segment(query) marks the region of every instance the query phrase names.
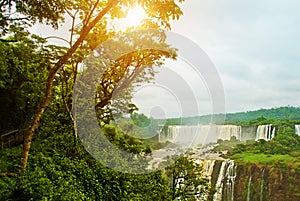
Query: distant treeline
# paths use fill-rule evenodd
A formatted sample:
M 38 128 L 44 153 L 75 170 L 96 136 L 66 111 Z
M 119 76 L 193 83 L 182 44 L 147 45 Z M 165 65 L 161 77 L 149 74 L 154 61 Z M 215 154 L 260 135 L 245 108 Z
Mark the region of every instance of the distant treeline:
M 263 121 L 268 119 L 277 120 L 284 120 L 288 119 L 291 120 L 300 121 L 300 107 L 286 106 L 282 107 L 267 109 L 261 109 L 253 111 L 240 112 L 236 113 L 221 114 L 197 116 L 193 117 L 171 118 L 163 121 L 168 125 L 187 125 L 206 124 L 213 123 L 218 124 L 227 123 L 225 124 L 234 123 L 251 122 L 255 123 L 257 121 L 263 122 Z M 163 120 L 158 120 L 162 122 Z
M 278 120 L 283 119 L 300 120 L 300 107 L 284 106 L 286 107 L 282 107 L 267 109 L 261 109 L 254 111 L 241 112 L 237 113 L 226 114 L 226 122 L 243 121 L 247 121 L 261 118 Z

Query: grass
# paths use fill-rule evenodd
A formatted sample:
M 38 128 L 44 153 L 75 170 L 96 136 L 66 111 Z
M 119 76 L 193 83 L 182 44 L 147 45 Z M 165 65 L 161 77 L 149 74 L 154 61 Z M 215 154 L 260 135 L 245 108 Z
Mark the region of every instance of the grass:
M 233 159 L 238 162 L 248 163 L 252 163 L 265 165 L 270 164 L 279 164 L 277 163 L 286 164 L 291 164 L 291 163 L 295 164 L 295 162 L 299 162 L 299 157 L 298 159 L 289 155 L 276 155 L 257 153 L 243 153 L 239 154 L 236 154 L 231 157 Z

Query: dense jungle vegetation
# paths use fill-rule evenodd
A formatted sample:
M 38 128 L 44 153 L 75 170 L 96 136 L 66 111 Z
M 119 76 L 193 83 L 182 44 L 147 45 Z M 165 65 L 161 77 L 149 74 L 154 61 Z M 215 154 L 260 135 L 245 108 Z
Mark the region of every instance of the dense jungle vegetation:
M 87 152 L 78 138 L 76 122 L 72 107 L 74 106 L 73 91 L 77 78 L 94 68 L 103 74 L 98 79 L 94 105 L 100 125 L 106 138 L 121 150 L 135 154 L 134 162 L 130 168 L 134 169 L 145 168 L 145 162 L 141 157 L 152 153 L 152 147 L 136 137 L 128 129 L 133 126 L 123 121 L 123 127 L 119 128 L 112 122 L 120 113 L 130 115 L 136 125 L 142 128 L 149 119 L 134 112 L 138 109 L 131 101 L 131 94 L 134 84 L 150 81 L 153 77 L 152 65 L 161 66 L 166 58 L 176 59 L 176 50 L 165 43 L 164 30 L 171 29 L 170 20 L 178 20 L 183 13 L 178 5 L 184 1 L 121 1 L 117 0 L 103 1 L 96 0 L 84 1 L 55 0 L 51 1 L 1 1 L 0 28 L 0 91 L 1 115 L 0 130 L 1 135 L 0 174 L 0 200 L 169 200 L 179 196 L 192 199 L 195 193 L 201 194 L 203 190 L 190 192 L 200 182 L 205 187 L 207 182 L 192 174 L 199 174 L 202 170 L 193 171 L 196 167 L 191 160 L 182 155 L 180 163 L 175 162 L 168 169 L 147 174 L 129 174 L 110 169 L 96 160 Z M 148 18 L 135 27 L 128 27 L 124 30 L 117 30 L 107 24 L 112 20 L 124 17 L 131 8 L 140 5 L 146 12 Z M 41 23 L 54 29 L 61 29 L 70 26 L 67 37 L 53 36 L 43 37 L 32 32 L 31 26 Z M 104 48 L 109 53 L 123 56 L 113 59 L 108 56 L 99 58 L 90 52 L 101 54 Z M 175 188 L 178 176 L 186 176 L 184 188 Z M 119 93 L 117 109 L 112 103 L 112 97 Z M 139 48 L 145 44 L 151 45 L 161 50 Z M 91 69 L 80 69 L 80 65 L 85 62 Z M 65 46 L 53 43 L 48 39 L 57 39 Z M 11 135 L 15 139 L 21 137 L 21 142 L 11 142 Z M 109 46 L 99 46 L 110 39 Z M 143 135 L 140 130 L 133 133 Z M 71 24 L 63 24 L 68 19 Z M 133 30 L 149 30 L 143 32 Z M 130 52 L 124 55 L 124 51 Z

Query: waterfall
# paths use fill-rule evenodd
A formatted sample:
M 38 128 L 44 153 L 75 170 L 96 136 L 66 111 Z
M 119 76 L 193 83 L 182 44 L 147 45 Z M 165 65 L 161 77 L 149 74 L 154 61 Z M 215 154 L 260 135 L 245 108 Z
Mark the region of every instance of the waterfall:
M 249 140 L 255 140 L 256 136 L 257 127 L 253 126 L 243 126 L 242 129 L 242 136 L 241 141 L 247 142 L 245 141 Z
M 231 125 L 173 125 L 168 127 L 168 131 L 167 136 L 165 140 L 168 140 L 174 143 L 181 144 L 188 144 L 193 145 L 206 144 L 212 142 L 217 142 L 217 139 L 230 140 L 232 136 L 234 136 L 239 140 L 241 140 L 242 136 L 241 137 L 242 130 L 241 126 Z
M 235 177 L 236 179 L 236 167 L 233 160 L 225 160 L 227 161 L 223 161 L 221 165 L 219 174 L 215 186 L 216 191 L 214 195 L 213 196 L 213 200 L 216 201 L 226 200 L 227 201 L 233 201 L 234 199 Z
M 230 140 L 233 136 L 237 138 L 235 139 L 241 140 L 241 134 L 242 130 L 241 126 L 231 125 L 221 125 L 217 127 L 218 129 L 218 138 L 221 139 L 226 140 Z
M 251 183 L 252 177 L 251 174 L 248 181 L 247 194 L 247 201 L 251 201 L 250 197 L 251 193 Z
M 233 201 L 234 199 L 234 189 L 235 185 L 236 171 L 236 167 L 233 160 L 229 160 L 231 161 L 228 161 L 228 164 L 225 176 L 227 179 L 224 191 L 226 193 L 225 196 L 227 201 Z
M 223 182 L 225 175 L 226 166 L 227 162 L 225 161 L 223 161 L 221 165 L 220 170 L 217 181 L 216 180 L 216 184 L 215 187 L 216 191 L 213 197 L 213 200 L 216 201 L 221 201 L 222 199 L 223 183 Z
M 168 129 L 167 139 L 165 139 L 174 143 L 181 144 L 192 144 L 194 145 L 203 144 L 210 130 L 210 126 L 208 125 L 195 125 L 191 126 L 181 125 L 176 125 L 172 126 L 169 126 Z
M 275 126 L 272 130 L 272 133 L 270 137 L 272 140 L 275 136 L 276 129 Z
M 216 160 L 211 160 L 203 159 L 205 160 L 197 159 L 193 162 L 202 167 L 201 177 L 204 178 L 208 179 L 208 183 L 211 184 L 212 180 L 212 176 Z M 209 195 L 209 193 L 208 189 L 205 189 L 203 188 L 204 193 L 198 194 L 196 200 L 202 201 L 207 199 Z M 200 187 L 201 189 L 201 184 Z
M 259 139 L 263 139 L 267 141 L 268 141 L 275 137 L 275 133 L 276 129 L 272 124 L 267 124 L 269 125 L 259 125 L 257 129 L 256 135 L 256 139 L 254 140 L 258 141 Z
M 265 167 L 262 172 L 261 182 L 260 191 L 260 201 L 263 201 L 263 193 L 264 181 L 264 177 Z
M 200 166 L 202 167 L 202 175 L 205 177 L 211 177 L 215 163 L 215 160 L 211 159 L 212 160 L 208 159 L 203 159 L 205 160 L 200 159 L 196 159 L 195 161 L 194 159 L 194 163 L 195 163 Z
M 300 136 L 300 125 L 295 125 L 295 133 Z
M 203 176 L 209 179 L 209 182 L 211 182 L 211 178 L 213 170 L 215 164 L 215 160 L 203 160 L 202 163 Z

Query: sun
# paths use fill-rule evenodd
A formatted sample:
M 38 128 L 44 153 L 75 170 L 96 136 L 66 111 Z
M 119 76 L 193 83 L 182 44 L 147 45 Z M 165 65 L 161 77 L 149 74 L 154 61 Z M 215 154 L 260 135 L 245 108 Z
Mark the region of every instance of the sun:
M 128 9 L 127 16 L 125 18 L 125 22 L 127 27 L 135 27 L 139 25 L 144 18 L 145 20 L 146 14 L 146 13 L 144 9 L 140 6 L 135 6 L 135 7 Z
M 128 28 L 136 27 L 140 25 L 142 21 L 143 20 L 147 18 L 147 15 L 145 11 L 142 6 L 137 5 L 130 7 L 126 7 L 122 8 L 122 10 L 125 14 L 126 13 L 125 17 L 114 19 L 111 21 L 110 22 L 112 26 L 113 29 L 118 30 L 124 31 L 125 30 Z

